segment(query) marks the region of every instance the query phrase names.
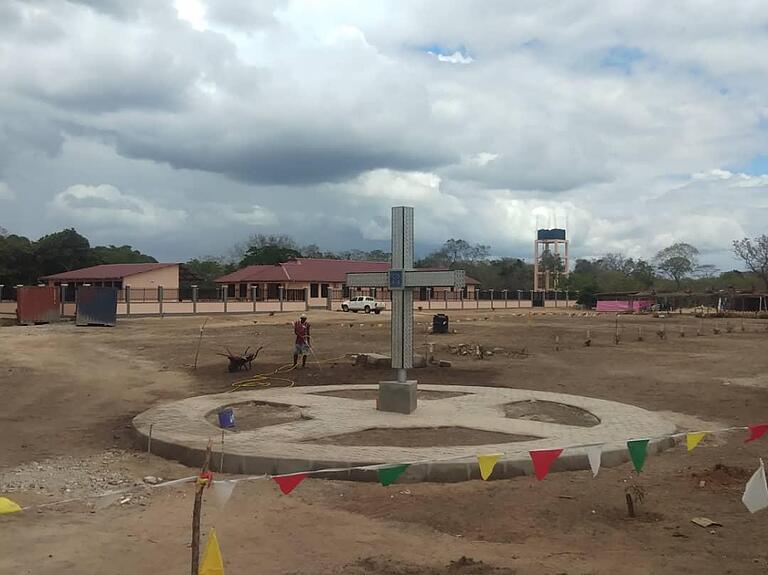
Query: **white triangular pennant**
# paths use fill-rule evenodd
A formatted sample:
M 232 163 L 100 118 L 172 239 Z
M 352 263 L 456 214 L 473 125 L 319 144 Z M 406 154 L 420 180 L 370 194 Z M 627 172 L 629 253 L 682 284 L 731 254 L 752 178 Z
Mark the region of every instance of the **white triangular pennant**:
M 208 497 L 213 505 L 221 509 L 226 505 L 232 494 L 237 483 L 236 481 L 214 481 L 212 487 L 207 492 Z
M 760 466 L 750 479 L 746 485 L 742 500 L 744 504 L 752 514 L 764 508 L 768 507 L 768 485 L 766 481 L 765 467 L 762 460 L 760 460 Z
M 601 464 L 602 445 L 595 445 L 587 448 L 587 454 L 589 461 L 590 466 L 594 477 L 597 477 Z

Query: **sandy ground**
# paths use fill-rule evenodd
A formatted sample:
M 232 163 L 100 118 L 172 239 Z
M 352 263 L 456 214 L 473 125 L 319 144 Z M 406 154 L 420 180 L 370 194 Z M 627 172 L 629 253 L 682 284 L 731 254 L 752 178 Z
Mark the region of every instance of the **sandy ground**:
M 228 573 L 300 574 L 331 573 L 418 574 L 531 574 L 764 573 L 768 570 L 768 511 L 750 516 L 740 502 L 742 487 L 768 449 L 766 440 L 745 445 L 739 434 L 706 439 L 694 453 L 679 447 L 649 460 L 639 482 L 646 494 L 636 519 L 628 519 L 623 497 L 631 466 L 603 470 L 595 480 L 589 472 L 557 473 L 540 483 L 534 478 L 442 485 L 438 484 L 372 485 L 307 479 L 291 496 L 282 496 L 270 481 L 241 483 L 224 510 L 207 504 L 203 528 L 217 527 Z M 133 416 L 158 402 L 225 390 L 246 374 L 228 374 L 218 351 L 264 345 L 251 373 L 269 372 L 291 359 L 291 316 L 211 317 L 205 329 L 197 370 L 192 369 L 202 317 L 122 320 L 116 328 L 77 328 L 72 325 L 0 328 L 0 490 L 25 506 L 115 489 L 136 488 L 131 500 L 106 506 L 88 500 L 0 517 L 0 574 L 188 573 L 192 487 L 188 486 L 149 490 L 141 480 L 148 475 L 171 479 L 194 474 L 194 470 L 134 450 L 129 425 Z M 419 345 L 434 341 L 436 357 L 454 362 L 451 368 L 429 367 L 415 372 L 420 382 L 504 386 L 571 393 L 626 402 L 666 414 L 683 429 L 699 429 L 768 421 L 768 332 L 765 320 L 731 320 L 730 333 L 723 319 L 621 317 L 621 344 L 614 344 L 615 317 L 528 316 L 509 312 L 452 312 L 451 325 L 459 333 L 431 336 L 420 326 Z M 354 366 L 340 357 L 347 353 L 388 351 L 388 317 L 313 311 L 311 317 L 318 360 L 287 376 L 299 385 L 377 382 L 388 373 Z M 485 360 L 449 354 L 448 347 L 463 343 L 501 349 Z M 704 529 L 689 522 L 694 516 L 707 516 L 723 526 Z M 583 346 L 588 329 L 593 345 Z M 655 335 L 664 325 L 666 340 Z

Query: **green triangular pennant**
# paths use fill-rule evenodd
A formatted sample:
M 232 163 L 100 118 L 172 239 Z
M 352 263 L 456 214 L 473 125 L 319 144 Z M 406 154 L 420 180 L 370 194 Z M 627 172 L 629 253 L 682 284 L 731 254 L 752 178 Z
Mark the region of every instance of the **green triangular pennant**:
M 650 439 L 644 439 L 642 440 L 632 440 L 627 442 L 627 446 L 630 454 L 631 459 L 638 474 L 642 471 L 647 455 L 647 447 L 649 443 Z
M 404 464 L 378 469 L 378 480 L 382 486 L 387 486 L 395 482 L 398 478 L 409 466 L 408 464 Z

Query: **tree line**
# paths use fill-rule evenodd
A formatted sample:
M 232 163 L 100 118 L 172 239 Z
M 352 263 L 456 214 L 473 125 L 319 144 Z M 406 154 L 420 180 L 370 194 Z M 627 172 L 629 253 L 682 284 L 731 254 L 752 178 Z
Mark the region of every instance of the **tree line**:
M 91 247 L 89 240 L 72 229 L 67 229 L 47 235 L 33 241 L 26 237 L 9 233 L 5 228 L 0 228 L 0 284 L 8 286 L 23 284 L 33 285 L 43 276 L 100 264 L 129 263 L 155 263 L 157 260 L 127 245 L 117 246 L 112 245 Z
M 732 247 L 734 255 L 744 263 L 745 271 L 734 270 L 722 272 L 710 264 L 701 263 L 699 250 L 691 244 L 679 242 L 661 250 L 650 260 L 629 258 L 619 253 L 609 253 L 597 258 L 577 259 L 570 274 L 564 276 L 564 263 L 559 255 L 547 252 L 541 256 L 541 266 L 556 278 L 555 289 L 579 292 L 582 303 L 593 303 L 595 293 L 647 291 L 669 292 L 682 291 L 702 292 L 725 289 L 754 290 L 768 289 L 768 235 L 734 241 Z M 127 245 L 94 246 L 74 229 L 67 229 L 32 240 L 0 229 L 0 285 L 33 284 L 42 276 L 99 264 L 156 262 L 155 258 Z M 315 244 L 301 246 L 289 236 L 256 234 L 233 247 L 227 255 L 195 258 L 183 263 L 201 287 L 211 287 L 216 278 L 248 265 L 272 265 L 303 257 L 377 261 L 389 261 L 390 253 L 380 250 L 347 250 L 338 252 L 323 250 Z M 518 257 L 491 257 L 491 247 L 483 244 L 473 244 L 462 239 L 450 239 L 415 263 L 419 268 L 464 269 L 486 289 L 531 290 L 533 282 L 533 265 Z

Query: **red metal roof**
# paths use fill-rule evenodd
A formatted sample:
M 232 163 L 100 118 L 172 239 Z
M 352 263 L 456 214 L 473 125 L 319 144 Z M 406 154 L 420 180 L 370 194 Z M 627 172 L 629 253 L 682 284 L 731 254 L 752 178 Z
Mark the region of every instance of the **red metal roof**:
M 263 282 L 312 282 L 345 283 L 347 273 L 374 272 L 381 272 L 389 270 L 390 266 L 389 262 L 302 258 L 296 260 L 274 265 L 256 265 L 248 266 L 216 279 L 216 283 Z M 467 284 L 478 284 L 477 280 L 467 277 Z
M 176 263 L 129 263 L 125 264 L 104 264 L 60 273 L 42 277 L 41 280 L 70 281 L 86 281 L 115 280 L 142 273 L 155 270 L 180 265 Z

